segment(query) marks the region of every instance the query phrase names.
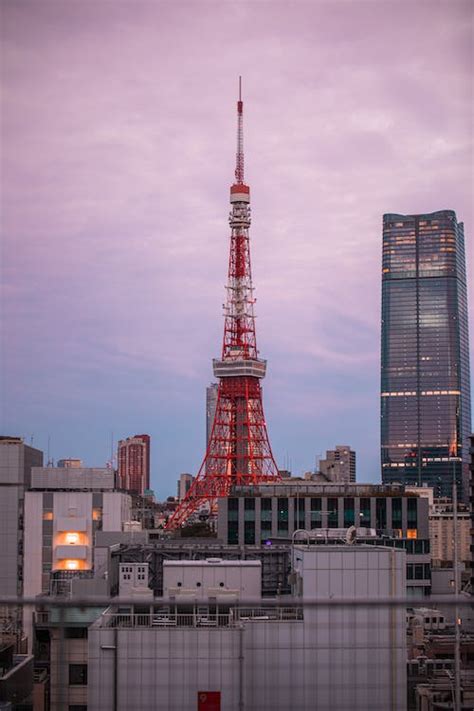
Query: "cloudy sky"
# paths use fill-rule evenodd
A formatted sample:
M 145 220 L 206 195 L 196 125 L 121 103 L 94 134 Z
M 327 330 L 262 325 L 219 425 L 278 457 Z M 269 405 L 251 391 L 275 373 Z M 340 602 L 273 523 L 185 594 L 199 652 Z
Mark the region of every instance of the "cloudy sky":
M 466 227 L 473 313 L 472 108 L 473 3 L 456 1 L 352 0 L 274 2 L 99 0 L 71 1 L 2 0 L 3 82 L 1 193 L 3 297 L 2 369 L 3 385 L 2 431 L 27 438 L 54 458 L 78 456 L 88 465 L 102 466 L 110 458 L 111 440 L 141 432 L 152 434 L 152 484 L 160 497 L 173 493 L 179 472 L 196 472 L 204 452 L 205 387 L 212 380 L 211 359 L 220 353 L 228 245 L 228 192 L 234 170 L 237 80 L 241 73 L 244 87 L 246 177 L 252 189 L 252 252 L 259 348 L 269 362 L 263 401 L 274 452 L 280 466 L 290 465 L 296 475 L 313 467 L 318 454 L 340 442 L 357 449 L 359 481 L 379 481 L 379 374 L 381 221 L 383 212 L 417 213 L 452 208 Z

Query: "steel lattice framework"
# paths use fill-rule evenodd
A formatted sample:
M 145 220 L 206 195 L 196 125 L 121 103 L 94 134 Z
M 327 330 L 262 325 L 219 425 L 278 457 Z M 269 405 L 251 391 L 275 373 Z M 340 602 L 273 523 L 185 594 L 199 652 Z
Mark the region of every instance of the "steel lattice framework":
M 232 485 L 252 485 L 276 481 L 280 478 L 270 445 L 263 411 L 261 381 L 266 371 L 266 361 L 259 358 L 256 340 L 249 237 L 250 217 L 250 191 L 244 180 L 243 123 L 243 104 L 239 79 L 239 99 L 237 103 L 237 147 L 235 181 L 230 190 L 230 200 L 232 207 L 229 218 L 231 233 L 226 304 L 224 308 L 225 324 L 221 359 L 213 360 L 214 376 L 219 379 L 218 396 L 214 421 L 205 457 L 197 476 L 186 496 L 168 522 L 167 529 L 173 529 L 185 523 L 191 514 L 207 504 L 213 509 L 216 498 L 227 496 Z

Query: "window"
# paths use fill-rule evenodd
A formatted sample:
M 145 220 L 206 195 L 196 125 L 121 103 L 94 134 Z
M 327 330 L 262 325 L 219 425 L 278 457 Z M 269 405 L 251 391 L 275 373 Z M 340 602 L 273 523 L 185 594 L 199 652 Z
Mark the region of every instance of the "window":
M 264 541 L 271 537 L 272 529 L 272 524 L 271 520 L 262 520 L 261 523 L 261 540 Z
M 268 497 L 262 498 L 260 503 L 261 509 L 261 516 L 262 520 L 271 520 L 272 516 L 272 498 Z
M 392 498 L 392 529 L 402 529 L 402 498 Z
M 424 579 L 424 565 L 420 564 L 415 564 L 414 568 L 415 576 L 414 576 L 416 580 L 420 580 Z
M 418 497 L 409 497 L 407 500 L 407 529 L 417 529 L 417 507 Z
M 386 530 L 386 498 L 376 498 L 376 528 L 380 530 Z
M 349 527 L 354 525 L 354 498 L 344 498 L 344 527 Z
M 289 505 L 288 498 L 278 498 L 278 536 L 288 536 L 288 513 Z
M 239 525 L 238 520 L 230 520 L 230 513 L 229 511 L 228 532 L 228 544 L 238 544 L 239 540 Z
M 305 499 L 303 498 L 297 497 L 293 499 L 294 503 L 294 530 L 301 529 L 305 529 Z
M 87 705 L 83 705 L 79 704 L 80 705 L 69 705 L 68 707 L 68 711 L 87 711 Z
M 268 497 L 264 498 L 262 497 L 260 502 L 261 510 L 261 525 L 262 539 L 271 535 L 272 523 L 272 498 Z
M 328 498 L 327 501 L 328 523 L 328 528 L 338 528 L 338 498 Z
M 361 498 L 359 508 L 360 508 L 359 521 L 359 525 L 362 527 L 371 527 L 371 515 L 370 498 Z
M 321 528 L 322 524 L 321 511 L 321 498 L 311 498 L 310 504 L 311 508 L 311 515 L 310 513 L 311 521 L 311 528 Z
M 255 520 L 244 520 L 244 543 L 249 545 L 255 544 Z
M 87 685 L 87 664 L 69 664 L 69 685 Z
M 70 639 L 87 639 L 88 635 L 88 627 L 65 627 L 65 638 Z
M 244 521 L 255 521 L 255 498 L 244 498 Z
M 238 521 L 239 503 L 239 498 L 228 498 L 228 522 L 234 522 Z

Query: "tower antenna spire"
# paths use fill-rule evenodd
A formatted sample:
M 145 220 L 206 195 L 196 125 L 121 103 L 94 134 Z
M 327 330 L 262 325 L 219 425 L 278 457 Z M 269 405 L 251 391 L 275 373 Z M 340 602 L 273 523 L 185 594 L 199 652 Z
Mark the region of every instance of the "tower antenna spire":
M 237 144 L 236 165 L 235 176 L 236 184 L 240 185 L 244 184 L 244 160 L 243 137 L 243 112 L 242 89 L 242 77 L 239 75 L 239 98 L 237 104 Z

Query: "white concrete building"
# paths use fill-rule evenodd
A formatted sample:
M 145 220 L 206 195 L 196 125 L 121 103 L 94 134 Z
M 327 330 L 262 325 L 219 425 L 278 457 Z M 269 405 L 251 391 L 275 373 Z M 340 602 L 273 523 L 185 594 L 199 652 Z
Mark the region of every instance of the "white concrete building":
M 131 612 L 126 620 L 123 613 L 109 609 L 88 629 L 88 711 L 149 711 L 196 711 L 200 694 L 213 694 L 223 711 L 243 708 L 247 711 L 368 711 L 404 711 L 406 707 L 406 661 L 405 610 L 386 604 L 385 599 L 405 594 L 405 551 L 371 546 L 295 546 L 294 555 L 294 585 L 300 593 L 301 608 L 289 607 L 284 598 L 270 606 L 264 597 L 257 606 L 225 605 L 199 599 L 194 606 L 175 607 L 168 601 L 166 609 L 151 610 L 148 616 Z M 331 598 L 347 598 L 347 604 L 331 605 Z M 369 605 L 363 601 L 378 598 L 381 602 Z
M 25 491 L 31 484 L 31 468 L 42 464 L 43 456 L 42 452 L 24 444 L 22 438 L 2 436 L 0 440 L 0 596 L 11 597 L 23 595 L 24 557 L 24 501 Z M 14 638 L 21 624 L 21 610 L 9 606 L 0 606 L 0 631 L 11 631 Z
M 236 600 L 240 597 L 247 599 L 259 599 L 261 594 L 261 562 L 256 560 L 224 560 L 217 558 L 211 558 L 204 560 L 168 560 L 163 562 L 163 594 L 165 598 L 182 595 L 201 600 L 226 596 L 233 596 Z
M 25 538 L 24 555 L 25 564 L 24 581 L 24 596 L 32 597 L 49 592 L 51 579 L 68 581 L 73 577 L 93 570 L 93 552 L 95 532 L 99 530 L 110 531 L 121 531 L 123 522 L 130 519 L 131 497 L 127 494 L 113 490 L 113 475 L 110 479 L 110 470 L 59 469 L 32 468 L 31 489 L 25 493 L 25 506 L 24 529 Z M 26 632 L 31 639 L 32 609 L 25 608 L 23 618 Z M 84 486 L 77 487 L 77 477 Z
M 149 567 L 148 563 L 121 563 L 119 567 L 119 596 L 129 598 L 129 597 L 138 596 L 142 599 L 146 597 L 153 599 L 153 591 L 148 587 L 149 573 Z

